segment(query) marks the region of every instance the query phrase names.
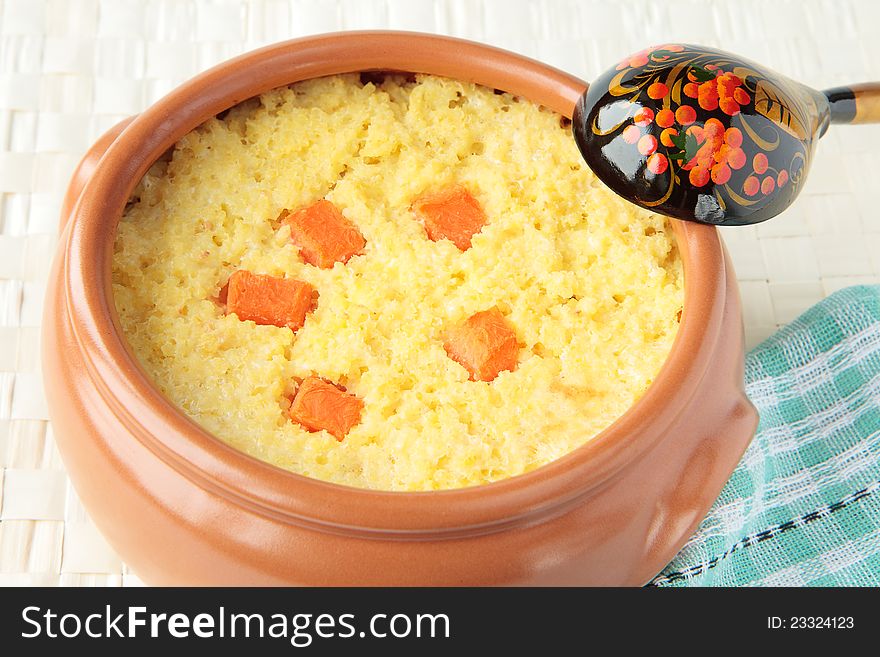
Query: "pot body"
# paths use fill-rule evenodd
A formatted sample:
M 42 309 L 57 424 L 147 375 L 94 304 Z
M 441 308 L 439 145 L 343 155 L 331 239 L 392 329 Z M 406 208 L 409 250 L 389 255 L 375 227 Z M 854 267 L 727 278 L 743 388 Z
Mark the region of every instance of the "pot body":
M 109 286 L 109 252 L 124 201 L 148 165 L 178 138 L 209 117 L 243 99 L 276 86 L 319 75 L 376 69 L 432 73 L 465 79 L 520 94 L 569 116 L 586 84 L 546 66 L 484 46 L 438 37 L 400 33 L 360 33 L 317 37 L 271 46 L 223 65 L 195 79 L 128 124 L 120 124 L 88 153 L 71 184 L 62 221 L 67 221 L 51 272 L 43 327 L 43 368 L 50 413 L 59 447 L 78 494 L 107 539 L 138 575 L 150 584 L 281 585 L 636 585 L 645 583 L 677 552 L 714 501 L 751 439 L 758 417 L 743 393 L 743 340 L 738 293 L 729 260 L 715 228 L 677 223 L 675 228 L 685 265 L 686 291 L 682 326 L 670 357 L 651 389 L 625 416 L 584 447 L 531 473 L 486 486 L 433 493 L 385 493 L 345 488 L 287 473 L 232 450 L 191 423 L 150 385 L 120 336 Z

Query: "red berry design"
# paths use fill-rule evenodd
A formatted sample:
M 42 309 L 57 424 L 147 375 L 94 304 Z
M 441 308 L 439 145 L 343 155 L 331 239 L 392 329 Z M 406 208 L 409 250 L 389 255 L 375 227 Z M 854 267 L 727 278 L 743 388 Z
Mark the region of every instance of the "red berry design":
M 719 106 L 722 111 L 727 114 L 731 116 L 737 115 L 740 111 L 740 107 L 738 103 L 732 98 L 723 98 L 719 100 Z
M 692 135 L 696 139 L 698 144 L 702 144 L 705 140 L 704 129 L 700 126 L 696 125 L 692 125 L 686 129 L 686 134 Z
M 674 142 L 672 141 L 672 137 L 676 136 L 679 134 L 677 129 L 673 128 L 666 128 L 661 132 L 660 141 L 662 145 L 668 148 L 671 148 L 675 146 Z
M 654 152 L 647 160 L 647 169 L 652 173 L 656 175 L 664 173 L 668 167 L 668 160 L 664 154 Z
M 727 78 L 730 82 L 731 87 L 734 88 L 739 87 L 742 83 L 742 79 L 736 76 L 732 73 L 725 73 L 722 77 Z
M 775 187 L 775 180 L 773 176 L 766 176 L 763 180 L 761 184 L 761 190 L 764 195 L 768 195 L 774 191 Z
M 698 89 L 698 102 L 701 108 L 707 111 L 712 111 L 718 108 L 719 102 L 719 97 L 718 88 L 714 80 L 701 84 Z
M 640 139 L 641 135 L 641 131 L 637 126 L 633 125 L 629 125 L 622 131 L 622 136 L 625 141 L 630 144 L 634 144 Z
M 642 155 L 652 155 L 657 149 L 657 139 L 652 135 L 646 134 L 639 139 L 637 148 Z
M 617 70 L 622 70 L 628 67 L 632 67 L 634 68 L 642 66 L 648 63 L 649 59 L 648 57 L 649 49 L 645 49 L 626 58 L 617 65 Z
M 683 47 L 675 44 L 666 44 L 666 45 L 644 49 L 622 60 L 617 66 L 617 70 L 622 70 L 628 67 L 637 68 L 647 64 L 651 56 L 657 51 L 664 50 L 672 52 L 679 52 L 683 51 Z M 668 55 L 654 55 L 655 59 L 661 61 L 668 59 Z
M 689 180 L 692 185 L 696 187 L 701 187 L 707 184 L 710 178 L 710 171 L 705 167 L 698 165 L 691 169 L 689 175 Z
M 777 184 L 779 188 L 783 187 L 787 183 L 789 179 L 789 175 L 786 169 L 782 169 L 784 170 L 779 171 L 777 178 Z
M 648 97 L 656 100 L 664 98 L 668 94 L 669 90 L 666 84 L 658 82 L 655 82 L 648 87 L 647 92 Z
M 679 124 L 684 126 L 692 124 L 696 119 L 696 112 L 693 107 L 686 105 L 682 105 L 675 111 L 675 117 Z
M 760 183 L 756 176 L 750 176 L 744 181 L 743 188 L 744 193 L 748 196 L 753 196 L 757 194 L 760 187 Z
M 740 147 L 742 143 L 743 138 L 742 133 L 737 127 L 731 127 L 726 130 L 725 135 L 725 142 L 729 145 L 734 148 Z
M 762 174 L 766 172 L 768 168 L 769 164 L 767 156 L 763 153 L 757 153 L 753 159 L 753 166 L 755 173 Z
M 634 68 L 643 66 L 649 62 L 648 55 L 640 53 L 630 58 L 629 65 Z
M 654 120 L 654 111 L 651 109 L 646 107 L 642 107 L 634 114 L 634 123 L 639 126 L 646 127 Z
M 692 126 L 687 129 L 688 134 L 692 135 L 701 146 L 690 161 L 682 167 L 686 170 L 692 170 L 696 168 L 704 169 L 708 174 L 717 161 L 716 157 L 723 144 L 724 125 L 717 119 L 710 117 L 702 127 Z M 695 178 L 701 179 L 701 174 Z
M 697 99 L 700 107 L 708 112 L 719 108 L 725 113 L 732 116 L 738 114 L 741 106 L 750 102 L 751 98 L 745 90 L 740 88 L 743 83 L 740 78 L 728 72 L 722 72 L 716 65 L 712 68 L 696 69 L 689 70 L 687 76 L 689 82 L 684 85 L 683 91 L 686 96 Z M 706 71 L 714 71 L 715 79 L 706 79 Z
M 726 184 L 729 180 L 731 176 L 731 168 L 725 163 L 721 163 L 714 165 L 711 169 L 711 178 L 714 183 L 720 185 Z
M 737 147 L 731 150 L 728 155 L 727 161 L 731 168 L 735 170 L 741 169 L 746 164 L 746 156 L 743 150 Z
M 704 130 L 713 138 L 723 138 L 725 131 L 723 123 L 716 118 L 709 118 L 704 125 Z
M 662 128 L 667 128 L 673 125 L 675 118 L 674 113 L 669 109 L 660 109 L 655 116 L 655 121 L 658 126 Z

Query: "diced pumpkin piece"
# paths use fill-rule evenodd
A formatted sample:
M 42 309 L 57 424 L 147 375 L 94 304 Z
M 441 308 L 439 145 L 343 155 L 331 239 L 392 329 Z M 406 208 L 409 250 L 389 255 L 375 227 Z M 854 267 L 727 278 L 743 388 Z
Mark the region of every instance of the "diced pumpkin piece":
M 471 315 L 463 324 L 447 330 L 444 346 L 448 356 L 469 370 L 471 380 L 491 381 L 496 378 L 501 371 L 513 371 L 516 366 L 519 347 L 513 327 L 497 307 Z
M 346 263 L 352 256 L 361 252 L 366 244 L 364 237 L 356 226 L 342 215 L 341 211 L 332 203 L 326 200 L 320 200 L 311 205 L 288 214 L 281 220 L 290 226 L 291 239 L 299 248 L 303 259 L 309 264 L 323 268 L 332 268 L 335 262 Z
M 292 402 L 289 412 L 290 418 L 311 432 L 325 430 L 341 442 L 351 428 L 359 423 L 364 403 L 355 396 L 316 376 L 309 376 L 302 381 Z
M 411 205 L 414 211 L 423 222 L 428 236 L 433 241 L 448 239 L 454 243 L 459 250 L 464 251 L 471 247 L 472 237 L 481 230 L 488 220 L 477 200 L 462 186 L 455 186 L 436 193 L 424 194 Z
M 309 283 L 293 279 L 279 278 L 267 275 L 254 274 L 246 270 L 237 270 L 230 277 L 226 287 L 226 303 L 227 313 L 235 313 L 241 321 L 251 320 L 260 325 L 271 325 L 289 328 L 295 332 L 303 326 L 307 313 L 312 307 L 315 290 Z

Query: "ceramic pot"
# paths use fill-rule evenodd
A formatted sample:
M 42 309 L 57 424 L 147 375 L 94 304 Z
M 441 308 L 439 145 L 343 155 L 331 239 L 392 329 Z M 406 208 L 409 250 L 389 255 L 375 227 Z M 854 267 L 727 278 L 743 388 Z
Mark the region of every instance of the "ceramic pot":
M 108 541 L 143 580 L 152 584 L 301 585 L 643 585 L 674 556 L 710 507 L 753 436 L 758 416 L 743 393 L 743 340 L 739 299 L 731 265 L 715 227 L 674 222 L 685 271 L 685 301 L 680 331 L 665 365 L 644 396 L 601 435 L 566 456 L 526 474 L 487 485 L 448 491 L 413 493 L 367 491 L 314 480 L 282 470 L 234 450 L 192 422 L 152 385 L 123 339 L 110 290 L 111 257 L 116 227 L 128 197 L 149 166 L 186 133 L 225 109 L 275 87 L 318 76 L 369 70 L 421 72 L 472 81 L 519 95 L 569 116 L 587 83 L 545 65 L 491 47 L 443 37 L 407 33 L 365 32 L 315 36 L 270 46 L 222 64 L 184 84 L 132 120 L 116 126 L 89 151 L 74 176 L 64 205 L 63 230 L 50 278 L 43 330 L 43 368 L 50 413 L 59 448 L 79 496 Z

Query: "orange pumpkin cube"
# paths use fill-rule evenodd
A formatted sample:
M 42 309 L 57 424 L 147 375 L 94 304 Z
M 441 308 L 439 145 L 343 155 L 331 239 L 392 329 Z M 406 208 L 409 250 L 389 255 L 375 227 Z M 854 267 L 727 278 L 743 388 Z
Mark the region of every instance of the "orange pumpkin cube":
M 363 402 L 353 395 L 318 377 L 309 376 L 300 384 L 289 410 L 289 417 L 311 432 L 325 430 L 341 442 L 349 430 L 359 422 L 363 408 Z
M 516 367 L 519 348 L 514 329 L 497 307 L 471 315 L 463 324 L 447 330 L 444 347 L 448 356 L 468 370 L 471 380 L 493 381 L 501 371 L 512 371 Z
M 309 264 L 323 268 L 332 268 L 336 262 L 346 263 L 352 256 L 361 252 L 366 244 L 364 237 L 356 226 L 342 215 L 341 211 L 331 201 L 321 200 L 311 205 L 284 216 L 282 221 L 290 227 L 291 239 L 299 248 L 303 259 Z
M 267 275 L 254 274 L 246 270 L 237 270 L 230 277 L 226 287 L 226 302 L 227 314 L 234 313 L 242 321 L 250 320 L 260 325 L 271 325 L 290 328 L 294 333 L 303 326 L 307 313 L 312 307 L 315 290 L 309 283 L 293 279 L 279 278 Z
M 463 186 L 455 186 L 436 193 L 423 195 L 412 204 L 412 209 L 423 222 L 428 236 L 433 241 L 448 239 L 454 243 L 459 250 L 464 251 L 471 247 L 472 237 L 481 230 L 488 220 L 477 200 Z

